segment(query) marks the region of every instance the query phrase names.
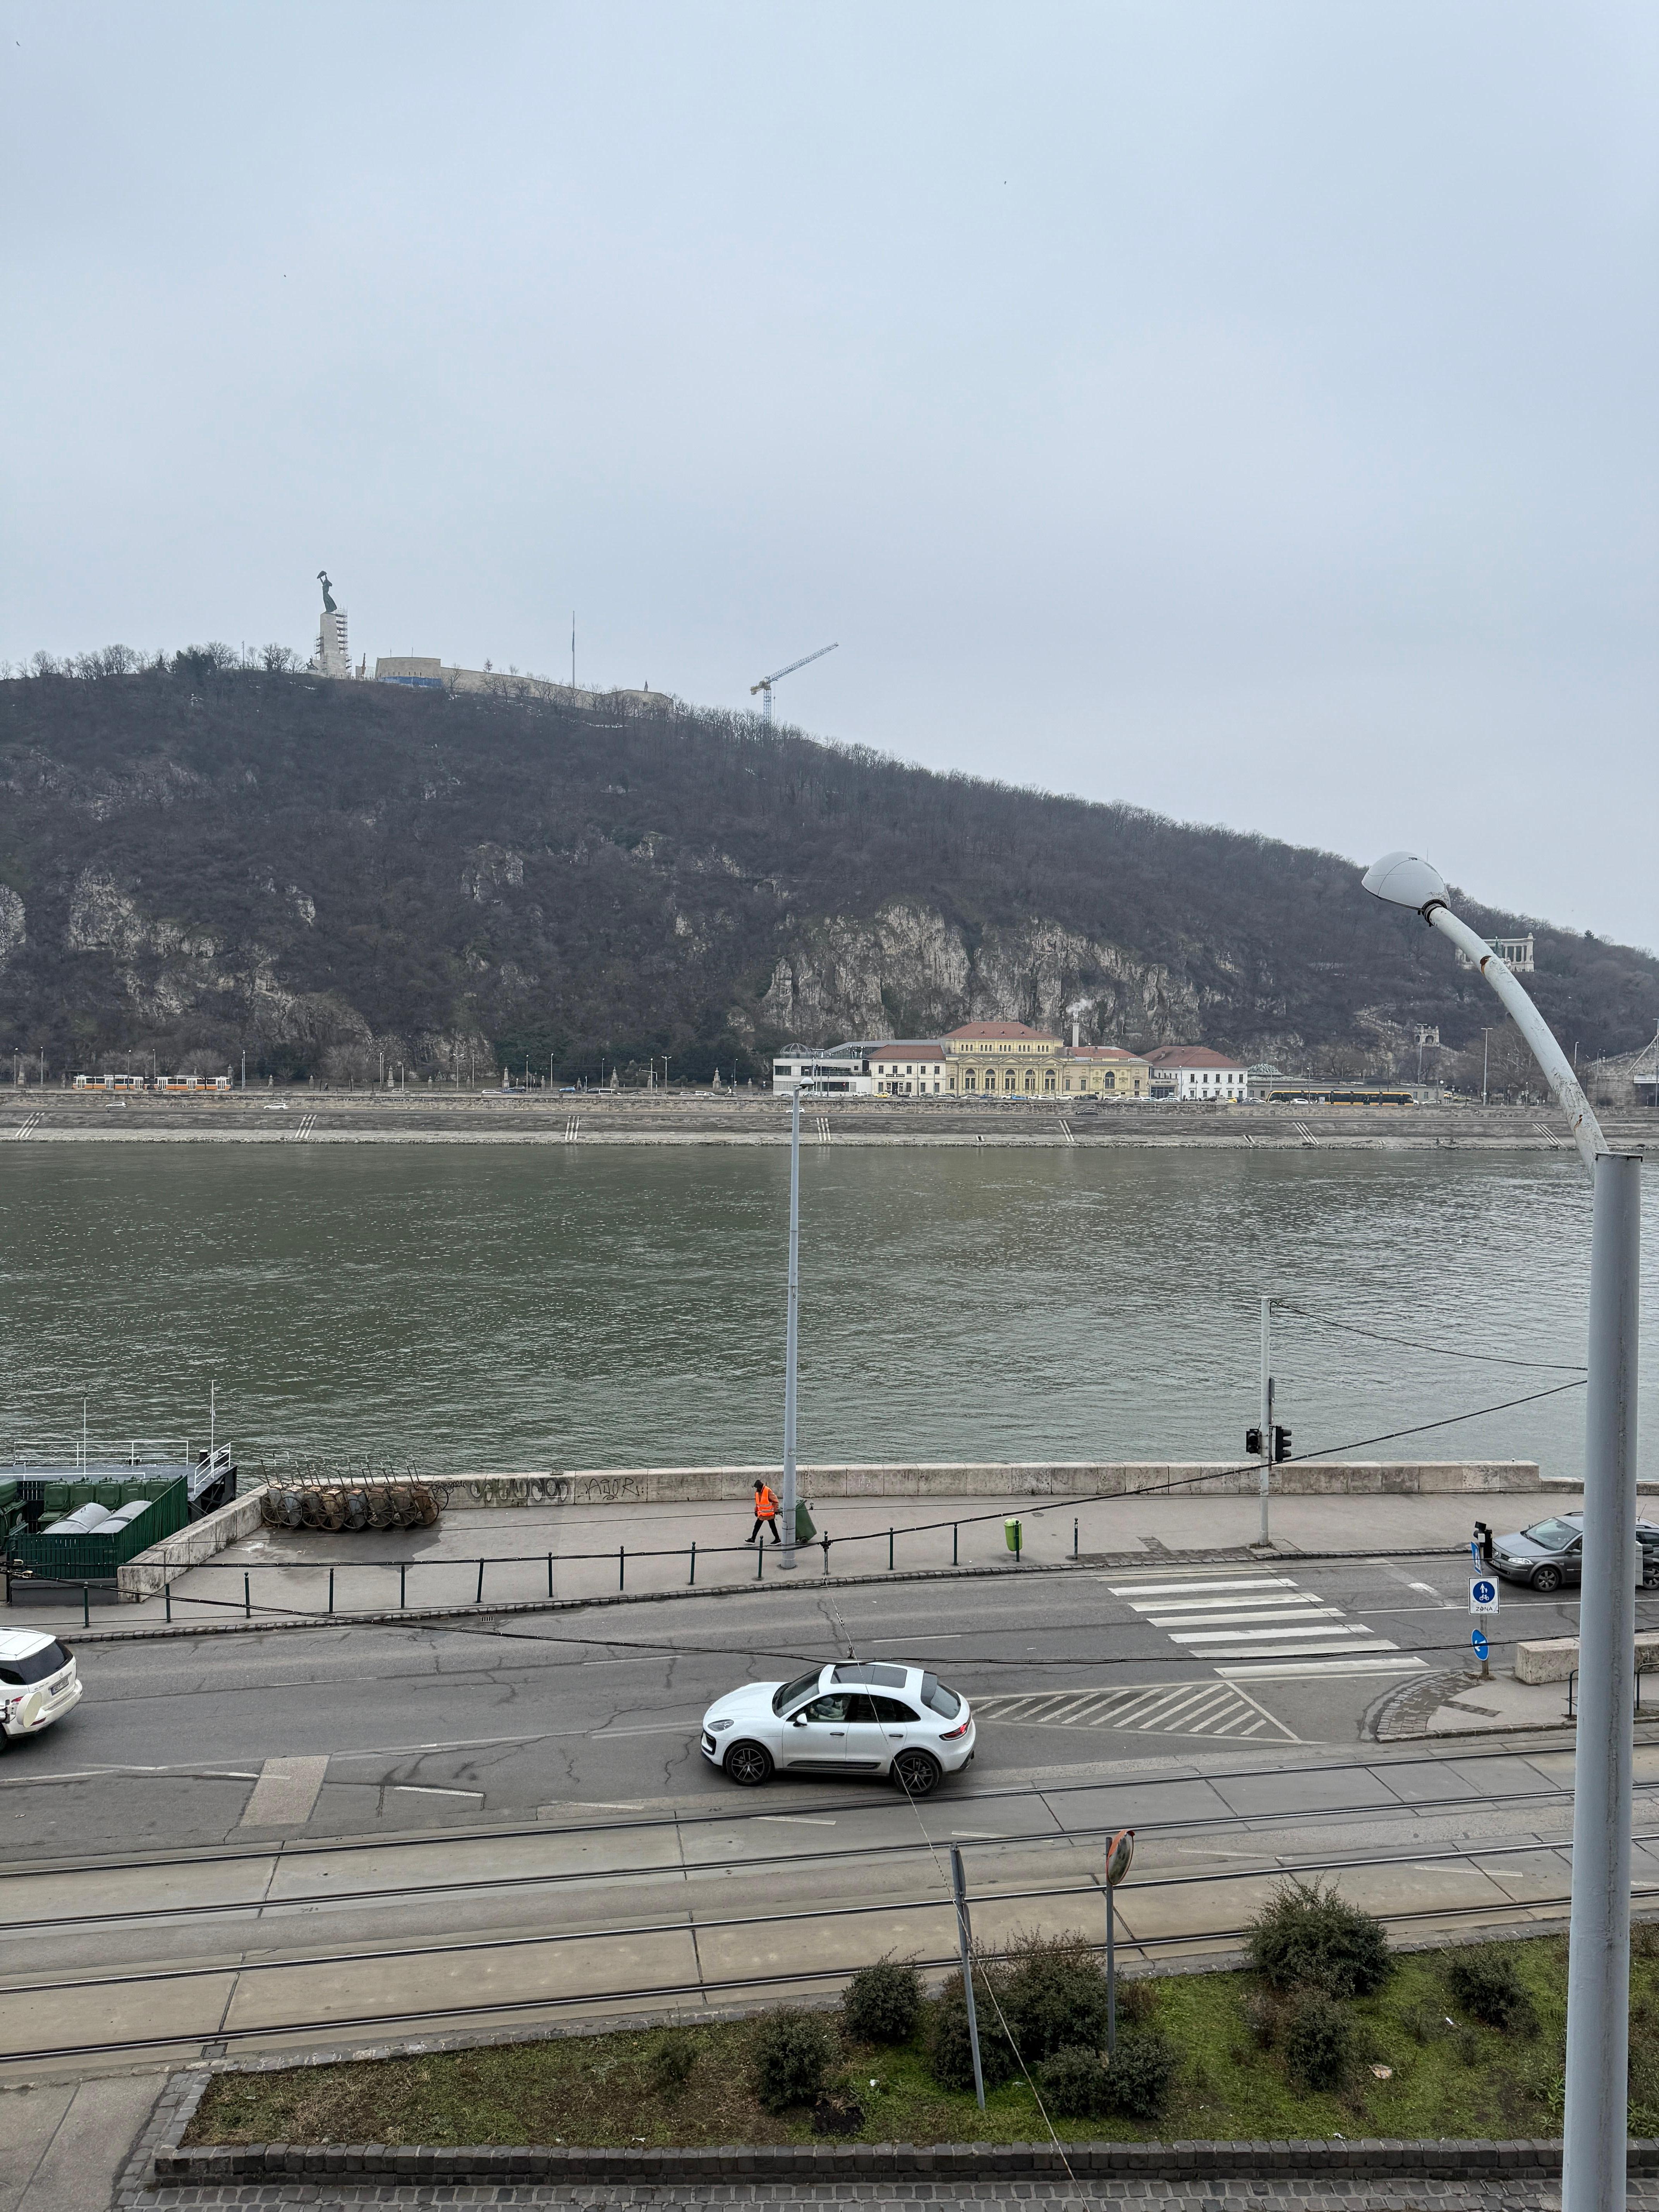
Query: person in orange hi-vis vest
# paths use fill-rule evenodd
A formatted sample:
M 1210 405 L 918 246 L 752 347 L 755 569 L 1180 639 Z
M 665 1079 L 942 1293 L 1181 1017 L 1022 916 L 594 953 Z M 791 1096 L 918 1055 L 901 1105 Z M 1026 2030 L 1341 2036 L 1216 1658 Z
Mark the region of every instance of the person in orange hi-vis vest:
M 763 1529 L 769 1528 L 775 1544 L 781 1543 L 776 1523 L 780 1502 L 765 1480 L 757 1480 L 754 1485 L 755 1498 L 754 1502 L 755 1517 L 750 1536 L 746 1541 L 751 1543 L 760 1539 Z

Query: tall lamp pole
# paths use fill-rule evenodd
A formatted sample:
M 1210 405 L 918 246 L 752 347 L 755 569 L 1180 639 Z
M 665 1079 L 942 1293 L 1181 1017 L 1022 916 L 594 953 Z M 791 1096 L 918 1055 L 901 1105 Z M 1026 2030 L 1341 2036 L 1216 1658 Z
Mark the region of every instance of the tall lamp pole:
M 801 1083 L 798 1077 L 793 1093 L 791 1136 L 785 1398 L 781 1510 L 785 1525 L 781 1570 L 794 1571 L 796 1567 L 797 1483 L 797 1387 L 799 1309 L 800 1102 Z
M 1382 858 L 1364 877 L 1364 888 L 1384 901 L 1416 910 L 1480 969 L 1528 1042 L 1564 1112 L 1594 1183 L 1579 1668 L 1580 1701 L 1576 1757 L 1562 2212 L 1616 2212 L 1626 2203 L 1627 2076 L 1640 1212 L 1640 1156 L 1612 1152 L 1565 1054 L 1507 964 L 1449 908 L 1444 879 L 1421 857 L 1398 852 Z

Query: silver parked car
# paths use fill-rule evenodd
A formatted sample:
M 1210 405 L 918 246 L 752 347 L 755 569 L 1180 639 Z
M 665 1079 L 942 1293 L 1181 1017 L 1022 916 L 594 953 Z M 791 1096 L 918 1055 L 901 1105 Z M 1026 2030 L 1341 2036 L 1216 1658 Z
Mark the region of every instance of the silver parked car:
M 1526 1583 L 1545 1594 L 1582 1581 L 1583 1514 L 1570 1513 L 1546 1518 L 1524 1530 L 1492 1539 L 1490 1563 L 1496 1573 L 1505 1579 Z M 1641 1559 L 1639 1578 L 1642 1587 L 1659 1587 L 1659 1525 L 1638 1521 L 1637 1532 Z

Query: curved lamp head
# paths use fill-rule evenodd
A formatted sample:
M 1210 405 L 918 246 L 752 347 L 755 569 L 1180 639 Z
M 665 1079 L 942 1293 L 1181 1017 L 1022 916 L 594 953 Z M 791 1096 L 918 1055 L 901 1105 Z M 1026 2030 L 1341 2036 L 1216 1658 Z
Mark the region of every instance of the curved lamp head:
M 1384 855 L 1367 871 L 1362 880 L 1364 890 L 1387 902 L 1397 904 L 1425 915 L 1433 906 L 1449 904 L 1445 880 L 1426 860 L 1402 850 Z

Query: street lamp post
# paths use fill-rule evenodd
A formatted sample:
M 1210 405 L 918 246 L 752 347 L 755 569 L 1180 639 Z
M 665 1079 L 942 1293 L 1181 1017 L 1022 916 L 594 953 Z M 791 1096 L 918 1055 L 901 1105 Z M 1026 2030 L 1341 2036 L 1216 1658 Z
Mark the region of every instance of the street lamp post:
M 781 1571 L 796 1570 L 796 1539 L 798 1486 L 796 1457 L 797 1435 L 799 1232 L 799 1228 L 801 1081 L 796 1079 L 792 1102 L 784 1426 L 781 1510 L 785 1526 Z
M 1612 1153 L 1564 1052 L 1506 963 L 1449 908 L 1444 879 L 1421 857 L 1398 852 L 1381 859 L 1364 877 L 1364 888 L 1383 901 L 1414 909 L 1468 957 L 1492 987 L 1544 1072 L 1594 1180 L 1579 1667 L 1580 1700 L 1576 1756 L 1562 2212 L 1616 2212 L 1626 2203 L 1627 2077 L 1640 1212 L 1640 1156 Z

